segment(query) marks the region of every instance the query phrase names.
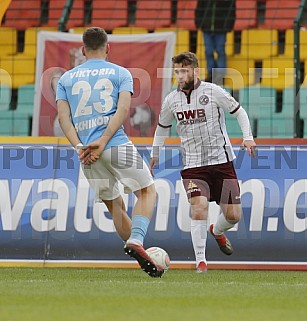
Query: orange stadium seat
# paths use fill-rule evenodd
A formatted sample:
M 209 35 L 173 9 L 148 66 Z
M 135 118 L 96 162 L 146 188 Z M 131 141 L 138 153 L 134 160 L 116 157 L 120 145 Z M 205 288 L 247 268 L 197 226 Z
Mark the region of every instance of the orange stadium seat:
M 39 26 L 41 21 L 41 0 L 30 0 L 26 1 L 20 0 L 12 0 L 6 12 L 5 17 L 4 23 L 1 25 L 8 27 L 13 27 L 19 30 L 23 30 L 29 27 Z
M 288 57 L 293 57 L 294 55 L 294 33 L 293 29 L 290 29 L 285 31 L 285 50 L 284 55 Z M 300 43 L 299 47 L 300 51 L 300 60 L 306 60 L 307 58 L 307 30 L 303 29 L 299 30 L 300 36 Z
M 233 56 L 227 56 L 227 73 L 225 77 L 225 85 L 232 90 L 239 90 L 241 87 L 253 85 L 255 82 L 255 62 L 253 59 L 249 59 Z
M 74 0 L 73 3 L 69 17 L 66 27 L 67 29 L 75 27 L 84 25 L 84 1 L 82 0 Z M 57 27 L 63 12 L 63 9 L 66 3 L 66 0 L 51 0 L 53 1 L 49 1 L 49 9 L 48 22 L 46 25 L 50 27 Z
M 16 54 L 17 50 L 17 32 L 16 28 L 8 27 L 1 27 L 0 30 L 0 56 L 10 54 Z
M 171 0 L 151 1 L 153 0 L 138 0 L 136 9 L 134 26 L 147 28 L 148 29 L 153 29 L 165 27 L 169 27 L 171 23 Z
M 197 0 L 192 0 L 188 1 L 184 0 L 178 0 L 177 3 L 177 16 L 176 25 L 178 28 L 182 28 L 190 30 L 195 30 L 197 29 L 195 25 L 195 11 L 197 4 Z
M 24 44 L 24 48 L 23 53 L 32 56 L 36 56 L 37 44 L 37 36 L 39 31 L 57 31 L 57 28 L 55 27 L 30 27 L 32 28 L 27 28 L 25 31 Z
M 234 27 L 234 30 L 243 30 L 248 28 L 252 28 L 256 27 L 257 23 L 257 0 L 237 0 L 236 3 L 236 19 Z
M 278 55 L 278 34 L 277 30 L 257 29 L 249 29 L 247 30 L 242 30 L 241 35 L 241 44 L 239 57 L 251 58 L 257 60 L 262 60 L 262 59 Z
M 12 76 L 12 88 L 17 88 L 22 85 L 29 84 L 33 84 L 35 81 L 35 57 L 27 55 L 20 53 L 20 54 L 9 56 L 11 55 L 1 56 L 0 59 L 0 69 L 5 70 L 8 74 Z
M 263 60 L 262 70 L 261 85 L 264 86 L 269 86 L 273 87 L 277 90 L 282 90 L 287 87 L 292 87 L 294 84 L 294 78 L 295 72 L 293 60 L 291 57 L 282 56 L 280 57 L 274 57 L 274 59 L 268 58 Z
M 92 5 L 92 18 L 91 25 L 101 27 L 108 31 L 113 29 L 119 27 L 127 26 L 128 22 L 128 0 L 115 0 L 111 1 L 107 0 L 102 1 L 100 0 L 93 0 Z
M 121 27 L 115 28 L 112 30 L 112 34 L 144 34 L 148 33 L 148 30 L 146 28 L 140 27 L 136 27 L 130 26 L 132 27 Z
M 273 29 L 284 30 L 293 28 L 293 23 L 294 19 L 298 13 L 299 3 L 300 5 L 300 0 L 266 0 L 266 6 L 264 23 L 262 27 Z
M 190 45 L 190 40 L 189 31 L 185 29 L 175 28 L 159 28 L 155 29 L 155 32 L 176 32 L 176 41 L 174 55 L 176 55 L 182 52 L 189 51 Z

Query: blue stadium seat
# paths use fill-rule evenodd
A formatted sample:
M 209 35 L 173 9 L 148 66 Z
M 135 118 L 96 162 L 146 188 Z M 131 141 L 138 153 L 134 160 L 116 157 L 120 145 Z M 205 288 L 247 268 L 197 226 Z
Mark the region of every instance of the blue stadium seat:
M 241 104 L 249 114 L 249 117 L 253 118 L 270 117 L 276 108 L 276 100 L 277 94 L 276 90 L 272 87 L 256 86 L 243 87 L 239 91 L 239 100 Z
M 17 114 L 16 111 L 10 110 L 6 110 L 4 111 L 0 111 L 0 136 L 28 136 L 29 134 L 30 123 L 27 114 L 23 114 L 21 113 Z
M 0 84 L 0 111 L 10 110 L 9 109 L 10 107 L 12 90 L 10 86 L 4 84 Z
M 170 130 L 170 137 L 178 137 L 178 134 L 176 128 L 177 124 L 177 120 L 175 118 L 172 123 L 172 126 Z
M 17 105 L 16 112 L 19 113 L 24 113 L 28 115 L 30 117 L 32 117 L 33 113 L 34 102 L 35 86 L 34 84 L 30 84 L 28 85 L 23 85 L 18 88 L 18 92 Z
M 304 122 L 304 130 L 303 134 L 306 139 L 307 137 L 307 87 L 301 87 L 300 90 L 300 117 Z
M 236 118 L 227 112 L 225 112 L 225 117 L 227 132 L 230 138 L 231 137 L 242 137 L 242 132 L 240 127 Z
M 257 137 L 260 137 L 262 135 L 265 137 L 271 137 L 271 122 L 272 116 L 275 112 L 276 107 L 277 95 L 276 89 L 272 87 L 254 86 L 250 86 L 248 87 L 244 87 L 239 90 L 239 100 L 242 106 L 244 107 L 248 114 L 250 119 L 253 133 L 257 133 Z M 254 126 L 255 120 L 257 120 L 257 132 Z
M 283 89 L 282 98 L 282 112 L 274 113 L 272 117 L 272 124 L 273 136 L 279 138 L 293 138 L 295 130 L 294 125 L 294 89 L 292 87 Z

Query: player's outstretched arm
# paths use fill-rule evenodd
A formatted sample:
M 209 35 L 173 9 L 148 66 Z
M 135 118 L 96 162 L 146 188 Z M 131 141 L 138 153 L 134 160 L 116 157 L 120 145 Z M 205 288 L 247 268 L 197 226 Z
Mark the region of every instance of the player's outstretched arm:
M 164 144 L 166 138 L 169 137 L 170 133 L 170 128 L 168 127 L 164 127 L 158 124 L 158 125 L 155 131 L 152 148 L 151 155 L 151 157 L 149 165 L 150 173 L 151 171 L 152 176 L 154 176 L 153 168 L 158 166 L 159 160 L 160 146 L 161 148 Z
M 159 158 L 157 157 L 152 157 L 150 160 L 149 165 L 149 169 L 151 173 L 151 175 L 154 177 L 155 176 L 153 170 L 153 168 L 158 166 L 159 160 Z
M 235 113 L 234 116 L 236 117 L 241 129 L 243 136 L 243 141 L 241 145 L 242 149 L 247 149 L 249 156 L 254 157 L 256 157 L 256 144 L 254 141 L 248 116 L 244 108 L 240 107 Z
M 256 155 L 256 142 L 255 144 L 254 140 L 243 140 L 242 145 L 241 143 L 241 147 L 244 149 L 246 148 L 250 157 L 254 157 L 255 159 Z

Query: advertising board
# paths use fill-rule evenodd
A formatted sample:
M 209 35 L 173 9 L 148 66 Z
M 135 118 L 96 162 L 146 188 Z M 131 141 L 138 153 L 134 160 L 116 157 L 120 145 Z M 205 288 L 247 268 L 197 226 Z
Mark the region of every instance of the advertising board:
M 61 144 L 3 144 L 0 150 L 1 173 L 0 178 L 0 259 L 51 260 L 127 260 L 123 250 L 123 243 L 115 231 L 111 217 L 103 203 L 94 203 L 94 195 L 83 175 L 75 152 L 69 145 Z M 227 257 L 227 261 L 262 262 L 306 262 L 307 198 L 307 146 L 301 145 L 278 146 L 260 145 L 257 158 L 252 159 L 239 146 L 235 146 L 236 159 L 235 165 L 241 188 L 243 213 L 242 220 L 228 234 L 235 250 L 231 257 Z M 145 247 L 160 246 L 168 251 L 173 261 L 194 261 L 194 255 L 190 235 L 190 217 L 189 206 L 180 177 L 180 171 L 182 167 L 179 145 L 168 145 L 161 153 L 160 165 L 155 170 L 155 183 L 158 195 L 156 209 L 148 231 Z M 226 261 L 219 249 L 208 233 L 207 248 L 207 257 L 209 261 Z M 215 203 L 210 203 L 209 212 L 209 223 L 215 221 L 221 210 Z M 137 145 L 140 152 L 146 160 L 150 155 L 150 145 Z M 133 195 L 123 194 L 129 214 L 135 200 Z

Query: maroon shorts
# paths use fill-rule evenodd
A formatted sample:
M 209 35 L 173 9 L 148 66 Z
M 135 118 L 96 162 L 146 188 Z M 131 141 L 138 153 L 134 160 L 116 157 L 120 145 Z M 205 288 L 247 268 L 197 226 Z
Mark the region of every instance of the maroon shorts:
M 222 164 L 205 166 L 185 169 L 181 171 L 181 174 L 183 182 L 188 198 L 199 196 L 203 196 L 207 197 L 208 201 L 214 201 L 218 204 L 240 204 L 240 190 L 235 170 L 232 162 L 228 162 Z

